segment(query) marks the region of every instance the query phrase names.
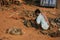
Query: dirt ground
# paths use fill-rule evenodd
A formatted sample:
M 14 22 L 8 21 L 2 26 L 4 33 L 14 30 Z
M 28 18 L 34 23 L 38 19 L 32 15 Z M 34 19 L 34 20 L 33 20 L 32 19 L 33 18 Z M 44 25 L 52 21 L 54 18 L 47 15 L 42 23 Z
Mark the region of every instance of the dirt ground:
M 5 40 L 59 40 L 60 38 L 60 37 L 51 37 L 47 35 L 43 35 L 42 32 L 41 34 L 39 30 L 34 28 L 35 27 L 28 27 L 24 26 L 22 18 L 23 17 L 27 19 L 29 19 L 29 17 L 26 17 L 22 14 L 25 14 L 23 10 L 23 9 L 26 10 L 33 11 L 37 8 L 39 8 L 40 9 L 42 13 L 46 14 L 47 17 L 51 18 L 55 18 L 59 16 L 59 14 L 56 14 L 58 9 L 54 8 L 47 8 L 39 7 L 31 5 L 29 6 L 30 5 L 26 5 L 22 4 L 21 6 L 12 6 L 7 8 L 5 7 L 0 7 L 0 39 Z M 11 28 L 12 27 L 17 27 L 22 29 L 23 35 L 11 35 L 6 33 L 6 29 Z M 14 7 L 15 7 L 15 8 L 14 9 Z M 19 15 L 18 16 L 18 14 L 19 14 Z M 17 18 L 17 19 L 16 20 L 16 18 Z M 54 30 L 55 30 L 55 29 L 54 28 Z

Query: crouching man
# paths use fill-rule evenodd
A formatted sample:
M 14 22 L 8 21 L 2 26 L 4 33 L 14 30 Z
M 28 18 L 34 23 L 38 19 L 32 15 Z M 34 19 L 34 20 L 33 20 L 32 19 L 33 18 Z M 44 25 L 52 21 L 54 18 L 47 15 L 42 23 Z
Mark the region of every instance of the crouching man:
M 41 13 L 39 9 L 36 9 L 35 11 L 36 19 L 37 20 L 35 20 L 37 25 L 39 25 L 39 27 L 43 29 L 44 30 L 48 30 L 49 28 L 49 22 L 45 14 Z M 40 27 L 40 26 L 41 26 L 42 27 Z

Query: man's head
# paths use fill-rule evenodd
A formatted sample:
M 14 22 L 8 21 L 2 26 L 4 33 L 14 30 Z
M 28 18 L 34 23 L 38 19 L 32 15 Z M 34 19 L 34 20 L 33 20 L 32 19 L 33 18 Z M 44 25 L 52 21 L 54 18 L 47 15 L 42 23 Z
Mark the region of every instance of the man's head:
M 42 12 L 38 9 L 35 10 L 35 15 L 38 15 Z

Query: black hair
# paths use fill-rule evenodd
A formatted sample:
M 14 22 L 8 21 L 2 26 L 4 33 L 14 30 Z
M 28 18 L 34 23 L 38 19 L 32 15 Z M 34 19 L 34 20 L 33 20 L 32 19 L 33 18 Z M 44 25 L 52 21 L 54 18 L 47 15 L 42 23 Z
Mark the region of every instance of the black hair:
M 35 13 L 41 13 L 41 12 L 38 8 L 37 10 L 36 8 Z
M 42 12 L 38 9 L 35 10 L 35 15 L 37 16 Z

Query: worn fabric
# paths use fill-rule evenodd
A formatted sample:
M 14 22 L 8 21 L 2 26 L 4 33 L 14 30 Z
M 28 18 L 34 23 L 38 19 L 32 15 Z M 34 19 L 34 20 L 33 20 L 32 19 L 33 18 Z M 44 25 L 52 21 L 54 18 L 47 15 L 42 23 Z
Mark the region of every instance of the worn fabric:
M 46 30 L 50 27 L 49 26 L 44 17 L 41 13 L 37 16 L 36 22 L 38 23 L 36 24 L 41 24 L 41 27 L 45 30 Z

